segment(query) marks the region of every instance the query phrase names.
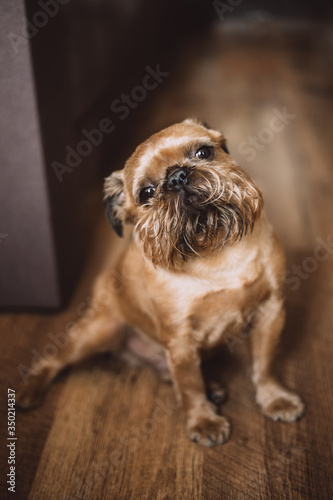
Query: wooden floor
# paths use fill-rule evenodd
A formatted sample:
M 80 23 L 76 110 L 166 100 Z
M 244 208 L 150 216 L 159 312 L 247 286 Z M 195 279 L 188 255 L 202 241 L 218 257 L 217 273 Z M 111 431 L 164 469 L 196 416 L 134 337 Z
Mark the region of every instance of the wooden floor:
M 285 247 L 288 264 L 286 295 L 288 317 L 277 361 L 277 368 L 286 385 L 300 393 L 307 404 L 306 416 L 299 422 L 289 425 L 266 420 L 255 405 L 246 342 L 238 342 L 233 352 L 227 352 L 213 368 L 227 387 L 229 397 L 222 410 L 232 423 L 232 434 L 229 443 L 213 449 L 207 449 L 189 442 L 184 435 L 182 411 L 176 407 L 172 387 L 159 382 L 149 370 L 129 368 L 108 356 L 100 357 L 61 376 L 50 391 L 43 406 L 29 413 L 17 413 L 16 472 L 16 495 L 6 492 L 7 462 L 1 468 L 1 498 L 34 499 L 171 499 L 278 499 L 333 499 L 333 351 L 332 347 L 333 309 L 333 139 L 332 135 L 333 95 L 333 35 L 325 28 L 271 28 L 258 32 L 217 29 L 209 36 L 184 50 L 152 106 L 141 105 L 144 126 L 138 130 L 137 142 L 159 128 L 188 116 L 200 116 L 211 125 L 224 131 L 232 155 L 256 180 L 264 192 L 267 211 Z M 16 388 L 21 374 L 36 356 L 53 354 L 66 327 L 79 316 L 83 306 L 89 303 L 91 281 L 101 262 L 101 253 L 111 233 L 100 213 L 93 254 L 69 307 L 60 314 L 6 314 L 1 316 L 1 390 L 5 401 L 8 388 Z M 1 406 L 2 433 L 1 456 L 7 461 L 6 407 Z M 250 136 L 257 138 L 257 146 L 250 153 L 248 142 Z

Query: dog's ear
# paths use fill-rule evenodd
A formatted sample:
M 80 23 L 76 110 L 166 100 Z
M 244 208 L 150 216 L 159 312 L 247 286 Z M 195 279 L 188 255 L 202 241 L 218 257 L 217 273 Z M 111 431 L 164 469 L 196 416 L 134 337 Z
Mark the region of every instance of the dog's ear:
M 212 129 L 209 125 L 200 118 L 196 117 L 192 117 L 184 120 L 183 123 L 195 125 L 199 125 L 204 127 L 209 130 Z
M 221 143 L 221 148 L 226 154 L 230 155 L 227 145 L 227 142 L 224 138 Z
M 106 215 L 113 229 L 114 229 L 118 236 L 123 237 L 124 218 L 125 220 L 124 208 L 123 206 L 125 201 L 124 186 L 124 175 L 123 171 L 117 171 L 112 173 L 109 177 L 105 179 L 104 190 L 104 200 Z
M 227 145 L 227 143 L 226 139 L 222 136 L 222 141 L 221 139 L 220 145 L 221 149 L 227 154 L 230 155 Z M 201 124 L 203 126 L 208 130 L 213 131 L 211 130 L 215 131 L 214 130 L 211 126 L 207 124 L 207 122 L 202 121 Z
M 198 124 L 199 125 L 203 126 L 203 127 L 221 137 L 220 147 L 226 154 L 230 155 L 227 145 L 226 140 L 221 133 L 212 128 L 208 123 L 198 118 L 190 118 L 185 120 L 186 123 Z

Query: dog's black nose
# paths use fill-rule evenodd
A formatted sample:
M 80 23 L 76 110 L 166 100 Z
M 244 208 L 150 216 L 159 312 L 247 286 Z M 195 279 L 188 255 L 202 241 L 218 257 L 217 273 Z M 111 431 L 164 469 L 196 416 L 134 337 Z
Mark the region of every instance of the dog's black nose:
M 177 168 L 170 173 L 167 179 L 167 181 L 166 185 L 168 189 L 173 189 L 177 190 L 183 188 L 188 182 L 187 174 L 187 170 L 184 168 Z

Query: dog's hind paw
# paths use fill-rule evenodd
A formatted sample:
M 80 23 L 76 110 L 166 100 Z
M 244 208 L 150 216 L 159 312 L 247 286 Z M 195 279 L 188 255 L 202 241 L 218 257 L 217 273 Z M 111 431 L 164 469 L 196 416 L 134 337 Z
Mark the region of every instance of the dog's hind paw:
M 227 419 L 221 416 L 216 415 L 213 417 L 202 417 L 193 423 L 188 426 L 188 434 L 190 439 L 196 443 L 209 447 L 213 447 L 219 444 L 225 443 L 228 439 L 230 435 L 231 428 L 230 424 Z

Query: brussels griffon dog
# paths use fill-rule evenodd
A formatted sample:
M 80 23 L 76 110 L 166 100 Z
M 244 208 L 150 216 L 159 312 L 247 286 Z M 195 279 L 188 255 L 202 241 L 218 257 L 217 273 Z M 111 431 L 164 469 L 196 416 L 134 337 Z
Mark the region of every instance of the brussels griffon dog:
M 45 388 L 61 369 L 94 353 L 110 350 L 140 357 L 154 365 L 164 378 L 171 377 L 185 413 L 188 437 L 208 447 L 225 442 L 230 434 L 230 425 L 226 418 L 218 414 L 213 403 L 207 399 L 201 368 L 201 355 L 244 329 L 251 329 L 250 338 L 253 362 L 253 379 L 256 389 L 256 400 L 265 415 L 274 420 L 293 422 L 303 414 L 304 406 L 300 398 L 282 387 L 272 373 L 272 360 L 284 322 L 283 291 L 285 264 L 283 251 L 264 212 L 262 194 L 254 182 L 229 156 L 224 135 L 196 120 L 188 119 L 153 135 L 138 147 L 122 169 L 111 174 L 105 181 L 105 204 L 107 216 L 114 230 L 122 237 L 124 225 L 133 224 L 132 240 L 116 267 L 118 273 L 106 268 L 97 280 L 95 291 L 114 289 L 97 310 L 86 314 L 70 333 L 68 343 L 56 359 L 41 361 L 33 368 L 28 384 L 17 402 L 24 408 L 38 403 Z

